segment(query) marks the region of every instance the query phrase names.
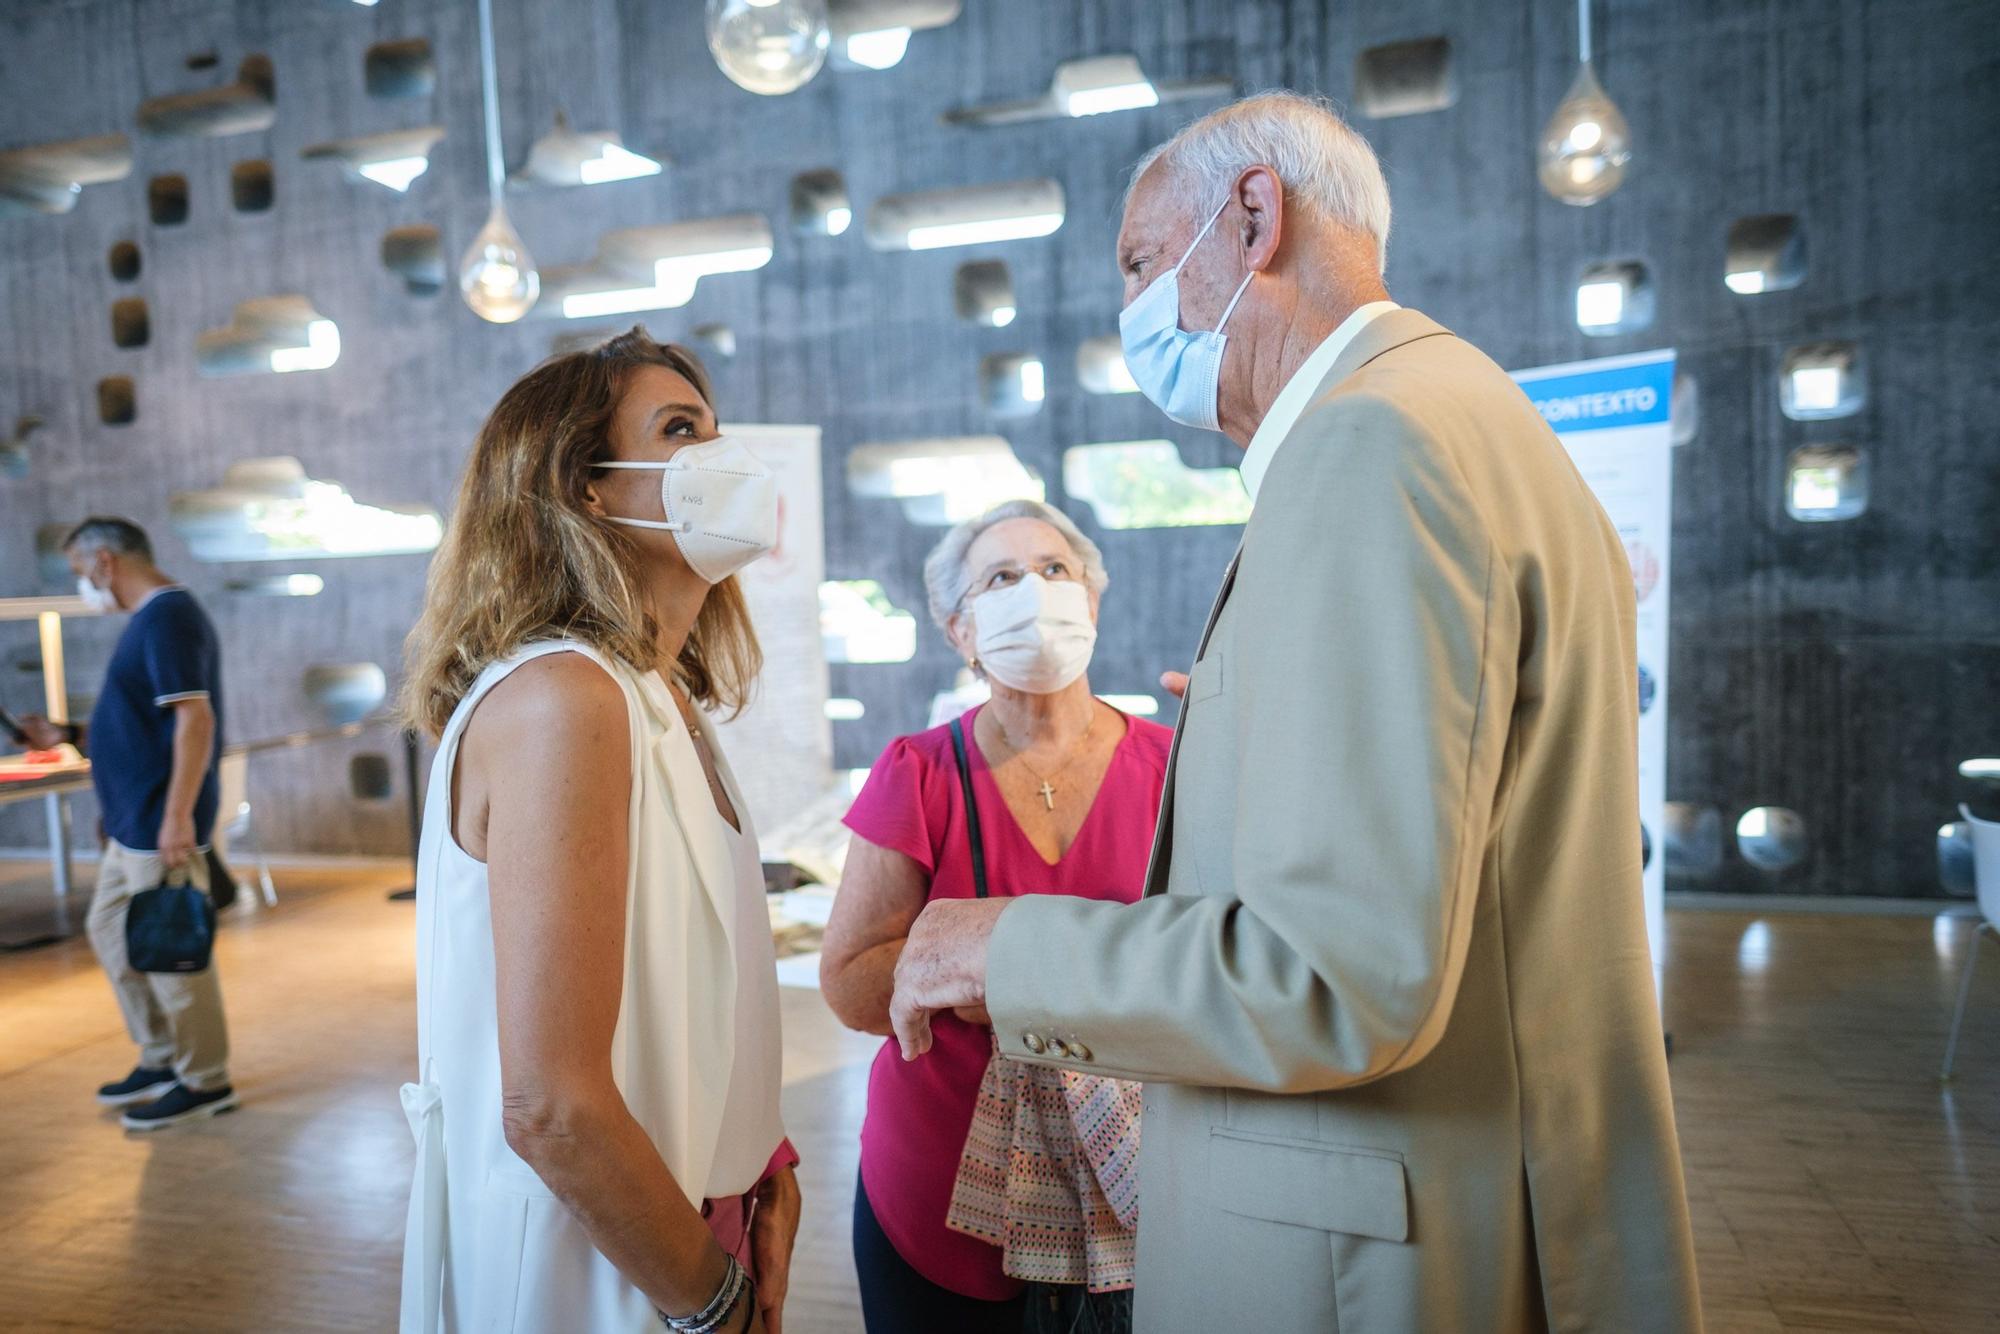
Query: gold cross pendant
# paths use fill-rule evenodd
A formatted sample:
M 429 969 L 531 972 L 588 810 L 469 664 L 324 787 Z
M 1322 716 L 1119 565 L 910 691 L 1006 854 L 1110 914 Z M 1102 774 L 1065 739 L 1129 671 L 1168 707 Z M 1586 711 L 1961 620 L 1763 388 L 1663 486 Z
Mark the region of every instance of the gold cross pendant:
M 1053 811 L 1056 789 L 1045 779 L 1038 790 L 1047 810 Z

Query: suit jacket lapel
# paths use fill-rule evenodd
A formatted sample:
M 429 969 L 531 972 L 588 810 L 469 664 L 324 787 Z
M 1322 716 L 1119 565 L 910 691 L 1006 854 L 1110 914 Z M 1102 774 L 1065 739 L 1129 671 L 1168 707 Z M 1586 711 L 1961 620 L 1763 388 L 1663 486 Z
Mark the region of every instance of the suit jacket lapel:
M 1165 871 L 1170 859 L 1172 835 L 1172 815 L 1176 768 L 1188 707 L 1184 701 L 1175 729 L 1164 779 L 1159 813 L 1143 891 L 1145 897 L 1165 892 Z M 1243 549 L 1240 542 L 1213 602 L 1201 636 L 1195 661 L 1199 662 L 1205 655 L 1220 614 L 1233 588 Z
M 1401 307 L 1372 319 L 1335 359 L 1309 401 L 1316 402 L 1381 354 L 1418 339 L 1450 333 L 1419 311 Z M 1146 897 L 1165 892 L 1171 857 L 1172 825 L 1178 756 L 1189 708 L 1184 702 L 1177 721 L 1166 772 L 1155 835 L 1144 886 Z M 1212 635 L 1235 584 L 1245 546 L 1241 542 L 1227 570 L 1204 627 L 1195 660 L 1199 662 L 1206 656 Z

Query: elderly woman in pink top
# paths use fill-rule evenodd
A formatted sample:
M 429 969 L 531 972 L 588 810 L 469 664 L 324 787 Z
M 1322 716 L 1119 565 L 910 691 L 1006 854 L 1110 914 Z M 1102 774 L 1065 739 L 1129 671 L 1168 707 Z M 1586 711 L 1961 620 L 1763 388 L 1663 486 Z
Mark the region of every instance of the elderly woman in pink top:
M 1131 902 L 1140 896 L 1171 742 L 1169 729 L 1127 716 L 1093 696 L 1087 675 L 1106 576 L 1098 548 L 1060 511 L 1036 502 L 1015 500 L 953 529 L 927 560 L 925 572 L 931 615 L 961 656 L 991 685 L 991 700 L 959 721 L 891 742 L 845 820 L 855 836 L 824 945 L 821 986 L 835 1014 L 853 1028 L 887 1036 L 894 967 L 914 919 L 931 899 L 1052 893 Z M 967 1231 L 961 1161 L 979 1107 L 984 1130 L 992 1130 L 994 1095 L 1012 1080 L 1000 1068 L 981 1094 L 993 1044 L 983 1011 L 940 1017 L 930 1053 L 905 1064 L 893 1040 L 884 1044 L 871 1073 L 853 1237 L 869 1334 L 1021 1330 L 1025 1293 L 1014 1251 Z M 1036 1294 L 1037 1302 L 1092 1306 L 1075 1328 L 1119 1321 L 1083 1295 L 1080 1281 L 1071 1290 Z M 1121 1145 L 1093 1142 L 1092 1155 L 1121 1157 Z M 1103 1140 L 1101 1120 L 1077 1138 Z

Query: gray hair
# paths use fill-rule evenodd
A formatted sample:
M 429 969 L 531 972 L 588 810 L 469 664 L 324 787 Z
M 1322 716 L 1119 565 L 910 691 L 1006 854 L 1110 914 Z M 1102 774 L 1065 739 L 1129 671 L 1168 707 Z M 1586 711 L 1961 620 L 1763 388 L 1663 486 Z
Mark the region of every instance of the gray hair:
M 1183 194 L 1204 219 L 1223 205 L 1238 175 L 1259 163 L 1273 168 L 1284 188 L 1288 204 L 1302 205 L 1325 218 L 1367 234 L 1376 240 L 1378 265 L 1384 271 L 1392 215 L 1389 191 L 1378 160 L 1369 143 L 1346 123 L 1325 99 L 1280 90 L 1249 96 L 1199 118 L 1145 156 L 1132 172 L 1132 186 L 1157 161 L 1186 187 Z
M 74 548 L 89 554 L 101 549 L 123 555 L 138 556 L 150 564 L 154 558 L 151 543 L 144 530 L 130 521 L 116 516 L 92 516 L 77 524 L 64 539 L 60 550 L 66 552 Z
M 1005 501 L 977 517 L 961 522 L 950 530 L 931 552 L 924 563 L 924 578 L 930 615 L 939 629 L 946 629 L 951 617 L 959 611 L 971 583 L 971 572 L 965 567 L 969 547 L 989 529 L 1006 520 L 1025 518 L 1040 520 L 1055 528 L 1064 538 L 1082 565 L 1082 580 L 1093 593 L 1101 594 L 1110 584 L 1100 550 L 1062 510 L 1031 498 Z

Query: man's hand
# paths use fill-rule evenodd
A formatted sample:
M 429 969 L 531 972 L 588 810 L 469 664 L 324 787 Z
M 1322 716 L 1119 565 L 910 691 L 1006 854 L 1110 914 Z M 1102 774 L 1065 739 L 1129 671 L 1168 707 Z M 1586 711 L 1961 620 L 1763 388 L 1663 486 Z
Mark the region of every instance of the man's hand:
M 1189 675 L 1174 671 L 1166 671 L 1159 678 L 1161 686 L 1176 699 L 1184 699 L 1189 682 Z
M 1009 899 L 950 899 L 931 902 L 916 919 L 896 966 L 890 1019 L 906 1062 L 927 1052 L 932 1044 L 930 1015 L 943 1010 L 985 1006 L 986 997 L 986 966 L 988 946 L 994 926 Z
M 51 750 L 68 740 L 66 730 L 37 714 L 26 714 L 17 719 L 21 729 L 27 736 L 27 745 L 33 750 Z
M 196 844 L 192 814 L 173 815 L 170 811 L 163 820 L 158 837 L 158 850 L 165 871 L 169 873 L 187 866 L 194 856 Z
M 782 1334 L 782 1311 L 788 1290 L 789 1268 L 801 1214 L 801 1195 L 794 1170 L 788 1166 L 759 1186 L 757 1204 L 752 1221 L 751 1250 L 758 1308 L 751 1326 L 775 1334 Z

